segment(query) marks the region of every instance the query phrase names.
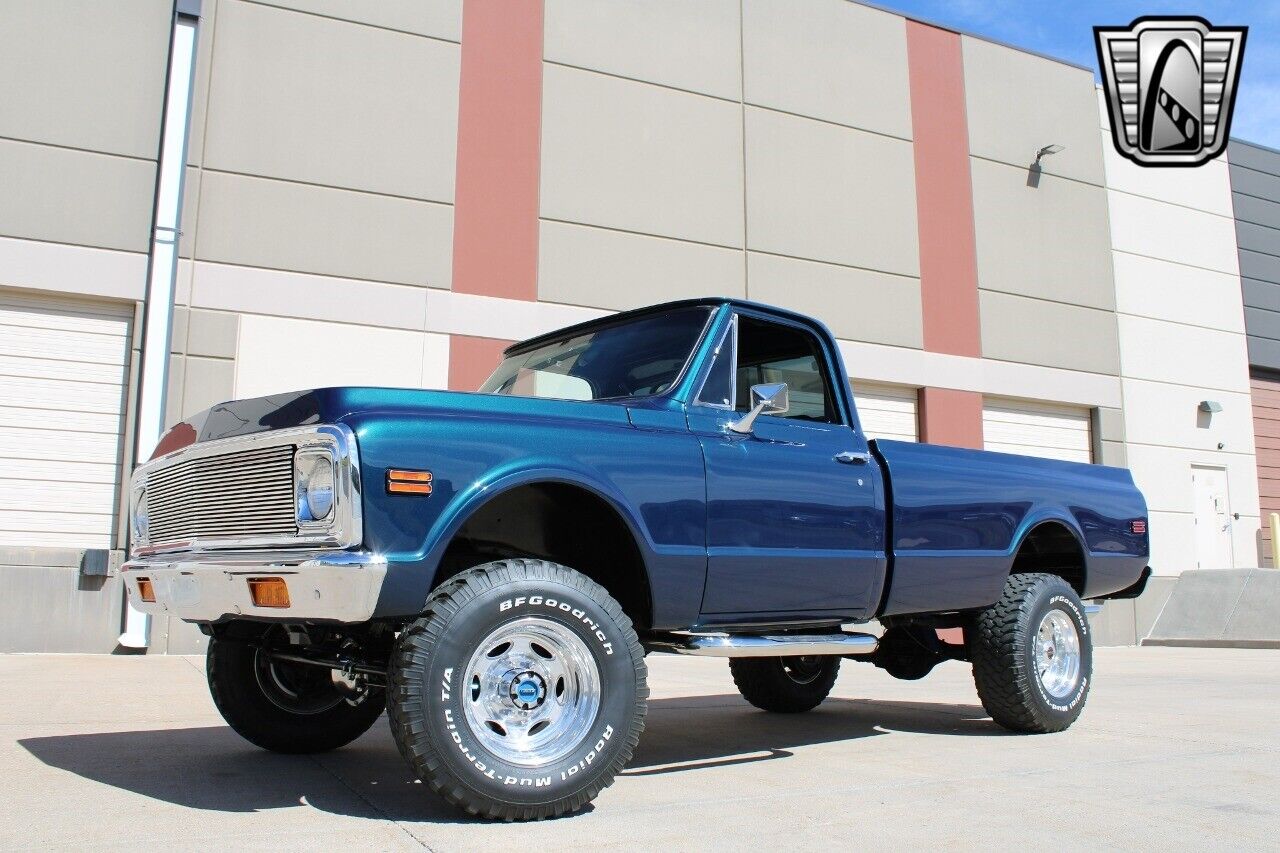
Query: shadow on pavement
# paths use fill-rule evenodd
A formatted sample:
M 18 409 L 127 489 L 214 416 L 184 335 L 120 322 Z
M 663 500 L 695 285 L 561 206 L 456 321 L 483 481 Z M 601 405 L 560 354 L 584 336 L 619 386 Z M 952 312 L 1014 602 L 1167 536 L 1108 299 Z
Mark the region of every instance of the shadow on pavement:
M 64 735 L 22 739 L 17 742 L 42 763 L 99 783 L 186 807 L 227 812 L 253 812 L 304 805 L 339 814 L 406 821 L 467 822 L 467 818 L 441 801 L 412 776 L 396 750 L 386 726 L 379 721 L 368 734 L 342 750 L 315 756 L 278 755 L 253 748 L 225 726 Z M 794 748 L 899 732 L 983 736 L 1003 734 L 977 705 L 830 699 L 814 711 L 799 715 L 778 715 L 755 711 L 735 694 L 653 699 L 639 748 L 622 779 L 789 758 Z

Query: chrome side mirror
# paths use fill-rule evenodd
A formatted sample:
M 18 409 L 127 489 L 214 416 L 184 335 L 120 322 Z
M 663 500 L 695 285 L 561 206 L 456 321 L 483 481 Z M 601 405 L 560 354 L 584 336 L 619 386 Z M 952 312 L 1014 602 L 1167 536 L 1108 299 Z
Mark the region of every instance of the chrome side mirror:
M 755 419 L 762 414 L 780 414 L 789 411 L 789 391 L 786 383 L 777 383 L 773 384 L 759 384 L 751 387 L 752 409 L 738 421 L 729 425 L 728 429 L 741 434 L 752 434 Z

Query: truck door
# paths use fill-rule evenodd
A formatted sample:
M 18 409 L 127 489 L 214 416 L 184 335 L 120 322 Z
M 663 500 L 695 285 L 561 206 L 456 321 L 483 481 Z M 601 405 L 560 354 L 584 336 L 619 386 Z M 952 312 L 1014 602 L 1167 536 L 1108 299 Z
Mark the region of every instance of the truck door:
M 728 623 L 738 613 L 748 622 L 752 614 L 866 614 L 877 606 L 885 565 L 883 496 L 878 494 L 881 474 L 864 438 L 852 425 L 843 379 L 833 371 L 838 360 L 819 336 L 805 326 L 743 310 L 734 315 L 689 415 L 690 427 L 701 443 L 706 467 L 708 571 L 702 611 Z M 727 429 L 750 409 L 752 385 L 786 382 L 791 406 L 786 413 L 758 416 L 749 435 Z

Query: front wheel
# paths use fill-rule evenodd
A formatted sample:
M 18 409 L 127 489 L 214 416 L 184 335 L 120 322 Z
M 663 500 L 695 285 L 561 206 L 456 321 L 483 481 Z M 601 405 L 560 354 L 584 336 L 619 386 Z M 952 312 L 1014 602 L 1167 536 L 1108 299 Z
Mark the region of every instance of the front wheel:
M 342 691 L 327 668 L 273 660 L 261 647 L 244 642 L 212 638 L 208 646 L 206 668 L 209 687 L 215 706 L 228 724 L 245 739 L 262 748 L 281 753 L 315 753 L 339 748 L 354 740 L 370 728 L 383 711 L 385 703 L 383 690 L 374 687 L 355 695 Z
M 603 588 L 575 570 L 544 561 L 519 559 L 484 564 L 445 583 L 430 597 L 424 613 L 401 632 L 392 659 L 388 712 L 395 742 L 417 775 L 446 800 L 473 815 L 512 821 L 551 817 L 578 810 L 593 799 L 629 761 L 642 729 L 648 693 L 644 655 L 628 617 Z
M 1045 574 L 1014 574 L 1008 579 L 1000 600 L 977 615 L 972 631 L 967 632 L 976 688 L 984 708 L 1000 726 L 1019 732 L 1045 733 L 1065 730 L 1081 715 L 1089 690 L 1092 672 L 1091 633 L 1078 595 L 1061 577 Z

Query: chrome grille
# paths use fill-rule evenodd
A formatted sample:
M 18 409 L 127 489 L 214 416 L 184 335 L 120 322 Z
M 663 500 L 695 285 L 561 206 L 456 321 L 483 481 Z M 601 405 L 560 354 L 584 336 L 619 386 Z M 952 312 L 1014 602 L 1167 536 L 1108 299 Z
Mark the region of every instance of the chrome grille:
M 148 544 L 153 546 L 209 538 L 295 535 L 297 531 L 293 472 L 294 444 L 286 444 L 249 449 L 182 461 L 147 474 L 145 485 L 149 523 Z

